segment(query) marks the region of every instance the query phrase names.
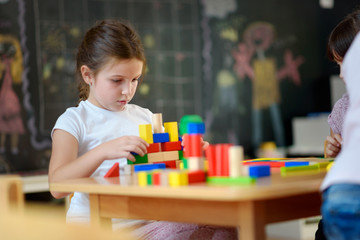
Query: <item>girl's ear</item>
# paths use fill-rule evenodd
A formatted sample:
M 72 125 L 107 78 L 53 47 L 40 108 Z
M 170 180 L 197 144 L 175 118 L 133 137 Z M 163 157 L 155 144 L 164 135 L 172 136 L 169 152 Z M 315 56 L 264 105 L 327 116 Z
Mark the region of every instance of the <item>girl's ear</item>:
M 93 80 L 92 77 L 92 73 L 90 69 L 86 65 L 82 65 L 80 69 L 83 80 L 88 84 L 91 85 Z

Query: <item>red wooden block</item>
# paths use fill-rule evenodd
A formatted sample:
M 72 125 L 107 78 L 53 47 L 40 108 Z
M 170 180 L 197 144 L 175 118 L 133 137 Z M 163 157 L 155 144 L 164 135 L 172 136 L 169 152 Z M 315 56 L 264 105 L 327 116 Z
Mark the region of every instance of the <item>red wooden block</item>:
M 177 164 L 176 161 L 178 160 L 169 160 L 171 161 L 167 161 L 155 162 L 158 163 L 164 163 L 166 167 L 167 168 L 171 168 L 175 169 L 177 168 Z
M 229 176 L 229 148 L 233 145 L 231 144 L 222 144 L 223 149 L 222 154 L 223 154 L 222 157 L 221 163 L 222 161 L 222 166 L 223 166 L 221 170 L 222 172 L 222 176 Z
M 192 171 L 188 172 L 188 183 L 190 184 L 192 183 L 205 182 L 206 178 L 205 176 L 205 172 L 201 170 L 197 170 L 199 171 Z
M 187 156 L 190 157 L 201 157 L 203 156 L 202 144 L 202 139 L 201 141 L 202 135 L 200 134 L 189 134 L 188 137 L 185 147 L 187 152 Z
M 160 152 L 160 143 L 152 143 L 154 144 L 149 144 L 149 147 L 147 149 L 147 153 L 151 153 Z
M 119 164 L 117 161 L 112 167 L 105 175 L 104 177 L 106 178 L 111 177 L 119 177 Z
M 175 141 L 177 142 L 169 142 L 161 143 L 161 151 L 177 151 L 182 150 L 181 142 L 179 141 Z
M 157 185 L 157 186 L 161 185 L 160 178 L 160 172 L 157 172 L 153 173 L 153 185 Z
M 208 161 L 208 176 L 216 176 L 216 150 L 215 152 L 216 145 L 210 145 L 206 148 L 205 152 L 207 161 Z

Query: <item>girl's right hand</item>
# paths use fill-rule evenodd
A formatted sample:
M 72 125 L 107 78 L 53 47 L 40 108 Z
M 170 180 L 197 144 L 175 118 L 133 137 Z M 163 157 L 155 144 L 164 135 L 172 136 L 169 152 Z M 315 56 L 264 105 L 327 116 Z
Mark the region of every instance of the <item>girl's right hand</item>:
M 326 156 L 329 157 L 335 158 L 339 153 L 341 149 L 342 143 L 342 139 L 341 135 L 337 134 L 332 135 L 334 136 L 329 136 L 326 138 L 327 142 L 326 149 Z
M 147 148 L 149 145 L 146 141 L 141 138 L 137 136 L 123 136 L 102 144 L 101 146 L 103 151 L 106 155 L 106 159 L 110 159 L 125 158 L 134 162 L 136 161 L 135 157 L 130 153 L 132 152 L 136 153 L 141 156 L 144 156 L 147 152 Z

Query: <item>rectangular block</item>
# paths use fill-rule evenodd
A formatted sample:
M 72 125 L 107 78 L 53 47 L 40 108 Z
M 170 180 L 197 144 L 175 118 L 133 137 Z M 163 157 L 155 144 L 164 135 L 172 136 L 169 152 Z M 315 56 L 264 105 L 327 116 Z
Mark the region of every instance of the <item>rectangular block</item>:
M 172 142 L 167 142 L 161 143 L 161 151 L 178 151 L 182 150 L 181 142 L 179 141 L 176 141 Z
M 169 142 L 169 134 L 167 133 L 154 133 L 153 136 L 153 142 L 156 143 L 160 143 Z
M 229 149 L 229 176 L 232 177 L 237 177 L 241 176 L 241 168 L 243 164 L 244 156 L 244 151 L 242 146 L 231 146 Z
M 169 185 L 174 187 L 175 186 L 183 186 L 188 185 L 188 180 L 187 173 L 184 171 L 172 171 L 168 173 L 169 181 Z
M 136 160 L 137 161 L 133 162 L 129 160 L 127 160 L 127 163 L 130 164 L 135 164 L 148 163 L 148 154 L 145 154 L 142 158 L 140 155 L 136 155 L 134 156 Z
M 178 122 L 166 122 L 164 123 L 165 133 L 166 131 L 169 135 L 169 141 L 172 142 L 179 141 Z
M 134 168 L 134 172 L 143 171 L 148 171 L 158 169 L 165 169 L 166 167 L 165 163 L 155 163 L 153 164 L 143 164 L 135 165 Z
M 205 124 L 202 122 L 199 123 L 191 122 L 187 125 L 188 130 L 187 134 L 204 134 L 205 132 Z
M 152 117 L 152 120 L 154 133 L 161 133 L 165 132 L 163 130 L 163 121 L 162 114 L 160 113 L 154 113 Z
M 187 160 L 187 164 L 188 168 L 187 169 L 195 171 L 198 170 L 204 170 L 204 161 L 202 157 L 189 157 Z
M 153 139 L 152 126 L 151 124 L 141 124 L 143 125 L 139 125 L 139 136 L 143 139 L 148 143 L 150 144 L 153 143 Z
M 238 177 L 234 178 L 226 177 L 209 177 L 206 179 L 207 183 L 211 184 L 230 185 L 248 185 L 253 184 L 256 182 L 256 178 L 248 177 Z
M 170 168 L 175 169 L 177 168 L 177 165 L 176 160 L 168 160 L 170 161 L 156 162 L 159 163 L 164 163 L 166 167 L 166 168 Z
M 156 153 L 151 153 L 147 154 L 148 161 L 149 163 L 160 162 L 164 161 L 163 153 L 162 152 L 158 152 Z
M 249 176 L 252 177 L 256 178 L 261 177 L 269 176 L 271 175 L 270 170 L 270 166 L 262 165 L 264 166 L 249 166 Z
M 178 151 L 165 151 L 167 152 L 162 152 L 163 156 L 163 161 L 178 160 L 179 160 L 179 155 Z
M 208 164 L 208 176 L 216 176 L 216 156 L 215 145 L 210 145 L 206 148 L 205 153 Z
M 205 171 L 199 170 L 197 171 L 189 171 L 187 175 L 188 175 L 188 182 L 189 184 L 194 183 L 205 182 L 206 180 Z
M 138 172 L 137 174 L 138 184 L 140 186 L 147 186 L 147 172 L 143 171 L 142 172 Z
M 161 143 L 152 143 L 154 144 L 149 144 L 149 147 L 147 149 L 147 153 L 161 152 L 159 151 L 161 151 L 160 144 Z

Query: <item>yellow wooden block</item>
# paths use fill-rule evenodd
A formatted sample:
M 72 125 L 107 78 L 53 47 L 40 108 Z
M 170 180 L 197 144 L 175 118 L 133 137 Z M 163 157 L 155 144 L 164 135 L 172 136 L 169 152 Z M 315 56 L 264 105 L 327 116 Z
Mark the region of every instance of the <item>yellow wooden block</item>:
M 166 134 L 167 133 L 169 133 L 169 141 L 172 142 L 179 141 L 178 126 L 177 122 L 165 122 L 164 125 Z
M 138 182 L 139 186 L 147 186 L 147 173 L 146 171 L 142 171 L 137 173 L 138 178 Z
M 139 125 L 139 133 L 140 137 L 146 141 L 146 142 L 150 144 L 153 143 L 153 139 L 152 126 L 151 124 L 141 124 L 143 125 Z
M 163 152 L 157 152 L 155 153 L 148 153 L 148 163 L 160 162 L 164 161 L 164 157 Z
M 171 186 L 183 186 L 188 185 L 188 179 L 187 172 L 183 171 L 172 171 L 174 172 L 170 172 L 168 176 L 169 180 L 170 187 Z
M 179 160 L 179 152 L 177 151 L 166 151 L 162 152 L 163 154 L 163 161 Z

